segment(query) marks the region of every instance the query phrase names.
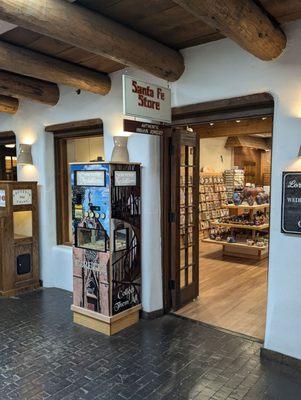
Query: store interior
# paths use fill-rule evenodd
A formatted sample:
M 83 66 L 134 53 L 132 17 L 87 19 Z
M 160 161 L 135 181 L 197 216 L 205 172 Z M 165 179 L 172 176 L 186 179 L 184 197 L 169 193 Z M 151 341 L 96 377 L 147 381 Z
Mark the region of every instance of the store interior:
M 213 122 L 207 122 L 194 127 L 199 136 L 200 144 L 199 223 L 199 258 L 200 278 L 199 297 L 179 310 L 177 314 L 211 325 L 263 340 L 265 331 L 269 242 L 269 214 L 271 171 L 272 128 L 273 123 L 271 115 L 262 117 Z
M 0 181 L 17 181 L 17 167 L 16 144 L 16 140 L 14 132 L 11 131 L 1 132 L 0 137 Z

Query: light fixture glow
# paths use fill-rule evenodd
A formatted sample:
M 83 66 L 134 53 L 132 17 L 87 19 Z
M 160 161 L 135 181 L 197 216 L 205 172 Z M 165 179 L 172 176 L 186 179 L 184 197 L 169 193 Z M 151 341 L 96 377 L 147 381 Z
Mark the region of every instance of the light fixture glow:
M 236 120 L 236 123 L 240 123 L 242 121 L 240 120 Z
M 19 154 L 17 158 L 17 164 L 20 165 L 33 165 L 33 162 L 31 152 L 31 145 L 25 144 L 20 144 L 19 147 Z
M 14 144 L 6 144 L 5 147 L 8 148 L 14 148 L 17 146 Z
M 209 123 L 210 126 L 214 126 L 214 123 L 212 122 Z
M 262 117 L 262 120 L 266 120 L 268 118 L 266 117 Z

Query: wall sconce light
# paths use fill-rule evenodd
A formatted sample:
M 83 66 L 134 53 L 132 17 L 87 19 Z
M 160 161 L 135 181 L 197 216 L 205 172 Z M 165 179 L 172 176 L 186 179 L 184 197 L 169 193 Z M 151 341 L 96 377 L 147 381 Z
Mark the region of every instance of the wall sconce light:
M 114 143 L 114 147 L 112 153 L 111 160 L 112 162 L 129 163 L 129 155 L 127 147 L 128 137 L 124 136 L 114 136 L 113 139 Z
M 31 151 L 31 145 L 25 144 L 20 144 L 19 147 L 19 153 L 17 159 L 17 164 L 20 165 L 33 165 L 33 161 Z

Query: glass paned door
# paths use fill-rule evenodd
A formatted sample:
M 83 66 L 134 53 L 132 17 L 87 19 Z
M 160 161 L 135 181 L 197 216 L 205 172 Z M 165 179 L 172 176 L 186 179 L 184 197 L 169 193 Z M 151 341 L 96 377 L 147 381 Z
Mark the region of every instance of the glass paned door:
M 199 228 L 198 230 L 199 220 L 199 146 L 196 134 L 182 129 L 174 129 L 171 141 L 171 235 L 171 254 L 172 298 L 173 308 L 177 309 L 198 296 L 199 280 Z

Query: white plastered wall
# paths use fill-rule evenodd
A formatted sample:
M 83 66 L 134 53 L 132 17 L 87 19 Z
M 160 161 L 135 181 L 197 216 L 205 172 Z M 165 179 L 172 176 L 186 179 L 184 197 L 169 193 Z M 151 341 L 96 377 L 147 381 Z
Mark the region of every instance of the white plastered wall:
M 287 24 L 284 28 L 288 38 L 287 48 L 281 57 L 273 62 L 262 62 L 240 48 L 232 41 L 227 39 L 184 50 L 186 69 L 184 74 L 178 82 L 173 85 L 173 102 L 175 106 L 228 98 L 262 92 L 269 92 L 274 96 L 275 104 L 275 111 L 273 141 L 272 177 L 271 234 L 271 242 L 269 268 L 267 323 L 264 347 L 301 359 L 301 320 L 300 316 L 301 304 L 301 268 L 300 257 L 301 237 L 285 235 L 280 232 L 281 200 L 281 182 L 283 170 L 298 167 L 301 171 L 301 162 L 297 166 L 296 158 L 301 142 L 301 54 L 300 50 L 301 36 L 301 22 Z
M 59 103 L 54 107 L 50 107 L 22 100 L 18 113 L 14 116 L 0 115 L 0 131 L 12 130 L 16 133 L 17 143 L 27 143 L 32 144 L 34 167 L 21 167 L 18 171 L 18 180 L 37 180 L 39 184 L 41 276 L 45 287 L 57 287 L 72 291 L 72 251 L 68 246 L 56 246 L 56 224 L 53 138 L 53 136 L 43 130 L 45 126 L 53 124 L 93 118 L 102 118 L 104 126 L 104 143 L 106 160 L 110 160 L 113 144 L 112 136 L 122 133 L 123 127 L 122 102 L 122 71 L 112 74 L 112 91 L 105 97 L 84 92 L 77 96 L 74 88 L 60 87 L 61 94 Z M 129 147 L 130 161 L 142 163 L 142 274 L 143 280 L 142 301 L 144 310 L 148 312 L 162 308 L 161 234 L 160 227 L 160 188 L 159 159 L 160 153 L 159 138 L 154 136 L 150 137 L 145 135 L 134 135 L 129 138 Z M 135 71 L 128 69 L 127 73 L 148 81 L 160 84 L 165 83 L 139 71 Z
M 298 249 L 301 243 L 301 237 L 286 236 L 280 233 L 281 195 L 281 174 L 284 169 L 301 167 L 295 163 L 301 140 L 301 55 L 300 51 L 301 33 L 301 22 L 288 24 L 285 28 L 288 38 L 287 48 L 282 56 L 274 62 L 267 63 L 254 58 L 228 39 L 196 47 L 183 51 L 186 67 L 183 77 L 172 86 L 174 106 L 233 97 L 262 92 L 270 92 L 275 98 L 275 110 L 272 173 L 271 244 L 270 255 L 268 308 L 265 347 L 301 359 L 301 320 L 300 316 L 301 304 L 301 268 Z M 112 146 L 112 137 L 122 131 L 122 104 L 121 71 L 112 75 L 113 91 L 107 96 L 103 97 L 86 93 L 77 96 L 74 90 L 61 86 L 61 100 L 56 107 L 47 107 L 23 101 L 17 116 L 0 116 L 1 130 L 15 130 L 18 142 L 32 142 L 35 168 L 22 168 L 19 172 L 20 180 L 38 179 L 40 187 L 41 273 L 45 286 L 54 286 L 72 290 L 72 262 L 70 249 L 56 245 L 54 169 L 53 140 L 51 134 L 45 134 L 44 125 L 98 117 L 104 120 L 105 150 L 106 159 L 110 157 Z M 129 139 L 129 149 L 131 161 L 142 162 L 143 166 L 142 183 L 142 239 L 143 307 L 147 312 L 162 308 L 162 284 L 161 261 L 159 152 L 159 138 L 137 135 Z M 129 74 L 152 81 L 150 76 L 137 71 L 129 71 Z

